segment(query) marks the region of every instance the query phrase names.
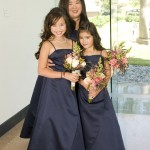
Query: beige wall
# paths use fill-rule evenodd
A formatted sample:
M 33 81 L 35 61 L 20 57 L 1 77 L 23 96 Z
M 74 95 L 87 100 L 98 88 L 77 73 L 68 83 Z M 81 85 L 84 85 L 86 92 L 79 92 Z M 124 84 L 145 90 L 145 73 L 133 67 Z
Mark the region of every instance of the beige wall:
M 29 104 L 32 93 L 37 75 L 37 62 L 34 56 L 34 54 L 37 50 L 40 40 L 39 36 L 43 25 L 43 19 L 50 9 L 56 5 L 56 0 L 25 0 L 26 1 L 20 0 L 12 0 L 14 1 L 8 0 L 9 1 L 4 0 L 0 0 L 0 124 L 1 124 L 14 115 L 22 109 Z

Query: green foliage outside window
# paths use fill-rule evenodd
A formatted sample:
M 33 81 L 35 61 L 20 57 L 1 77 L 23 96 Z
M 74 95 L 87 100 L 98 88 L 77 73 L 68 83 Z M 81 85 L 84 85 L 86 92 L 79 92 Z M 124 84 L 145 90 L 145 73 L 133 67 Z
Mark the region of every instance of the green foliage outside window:
M 94 17 L 92 17 L 88 19 L 96 25 L 96 26 L 101 27 L 108 22 L 109 22 L 110 18 L 109 16 L 103 16 L 99 15 Z

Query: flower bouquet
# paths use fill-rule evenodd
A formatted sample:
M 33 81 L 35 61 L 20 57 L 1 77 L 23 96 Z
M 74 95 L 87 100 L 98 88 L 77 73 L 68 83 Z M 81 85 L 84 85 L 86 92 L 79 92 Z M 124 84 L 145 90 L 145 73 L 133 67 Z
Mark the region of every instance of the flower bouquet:
M 109 50 L 108 53 L 108 57 L 109 63 L 111 67 L 111 71 L 114 72 L 122 72 L 122 74 L 124 74 L 128 66 L 128 62 L 127 53 L 129 53 L 131 49 L 132 48 L 126 49 L 124 49 L 125 45 L 125 42 L 122 42 L 117 45 L 115 45 L 114 44 L 113 49 Z
M 86 71 L 86 78 L 84 80 L 85 84 L 89 85 L 88 86 L 87 89 L 89 92 L 90 88 L 92 88 L 96 90 L 102 87 L 104 87 L 105 83 L 101 81 L 104 81 L 105 75 L 103 72 L 104 72 L 104 70 L 101 58 L 100 58 L 97 65 L 93 66 L 87 73 Z M 89 103 L 92 103 L 92 98 L 89 97 L 88 100 Z
M 86 64 L 85 60 L 81 57 L 81 53 L 82 51 L 80 47 L 77 43 L 78 42 L 76 42 L 73 48 L 73 52 L 67 55 L 66 56 L 64 63 L 64 66 L 65 68 L 73 73 L 78 73 L 80 76 L 80 70 L 82 70 L 86 65 Z M 75 90 L 75 83 L 73 82 L 71 82 L 71 89 L 74 90 Z

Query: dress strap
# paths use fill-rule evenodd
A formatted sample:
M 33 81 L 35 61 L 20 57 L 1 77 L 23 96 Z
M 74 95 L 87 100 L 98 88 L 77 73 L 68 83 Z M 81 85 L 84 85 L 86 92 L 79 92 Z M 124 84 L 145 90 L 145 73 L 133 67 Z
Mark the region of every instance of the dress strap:
M 49 40 L 48 40 L 54 48 L 56 51 L 56 49 L 53 43 Z

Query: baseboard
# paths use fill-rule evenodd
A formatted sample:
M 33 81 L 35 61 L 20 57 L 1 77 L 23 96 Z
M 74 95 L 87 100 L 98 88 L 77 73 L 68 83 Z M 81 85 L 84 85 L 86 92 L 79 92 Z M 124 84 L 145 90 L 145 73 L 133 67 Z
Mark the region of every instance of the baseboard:
M 0 137 L 3 135 L 17 124 L 23 119 L 24 119 L 25 116 L 27 112 L 29 106 L 27 106 L 24 108 L 16 114 L 2 124 L 0 126 Z

